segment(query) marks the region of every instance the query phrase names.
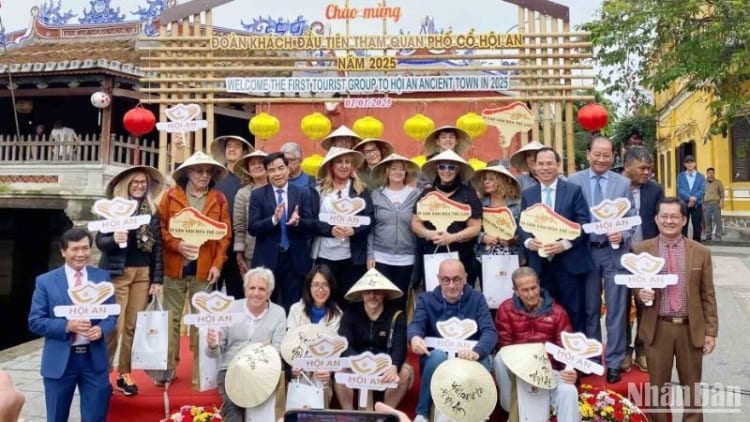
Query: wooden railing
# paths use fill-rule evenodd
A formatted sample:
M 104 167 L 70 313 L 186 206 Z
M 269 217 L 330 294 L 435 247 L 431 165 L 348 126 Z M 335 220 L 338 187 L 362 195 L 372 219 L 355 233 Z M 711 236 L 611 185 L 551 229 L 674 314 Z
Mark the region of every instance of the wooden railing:
M 78 139 L 62 142 L 51 140 L 46 135 L 40 136 L 31 135 L 19 138 L 14 135 L 0 135 L 0 160 L 6 164 L 57 164 L 64 165 L 88 163 L 92 164 L 103 163 L 102 154 L 107 154 L 109 163 L 125 165 L 145 165 L 158 166 L 158 150 L 157 141 L 137 138 L 137 144 L 132 137 L 120 135 L 112 135 L 109 151 L 101 151 L 101 141 L 98 134 L 78 135 Z

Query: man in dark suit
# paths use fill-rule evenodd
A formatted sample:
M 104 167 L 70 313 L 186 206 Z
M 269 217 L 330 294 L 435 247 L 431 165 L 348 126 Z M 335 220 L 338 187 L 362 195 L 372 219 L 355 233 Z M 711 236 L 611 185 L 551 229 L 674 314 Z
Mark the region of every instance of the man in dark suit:
M 91 251 L 92 237 L 86 230 L 73 228 L 63 234 L 61 252 L 65 265 L 37 277 L 28 322 L 30 331 L 44 337 L 44 343 L 41 362 L 41 374 L 43 378 L 48 422 L 67 422 L 76 385 L 80 395 L 81 419 L 85 421 L 105 422 L 112 391 L 108 378 L 109 367 L 106 340 L 116 325 L 116 315 L 99 320 L 68 320 L 54 315 L 54 307 L 60 305 L 74 305 L 67 291 L 87 282 L 97 283 L 110 280 L 109 272 L 87 265 Z M 105 303 L 114 304 L 116 299 L 112 296 Z
M 630 181 L 634 208 L 641 217 L 642 223 L 635 230 L 632 237 L 632 247 L 635 247 L 644 240 L 656 237 L 659 233 L 655 218 L 657 213 L 659 201 L 664 198 L 663 187 L 650 179 L 653 168 L 653 157 L 644 147 L 632 147 L 627 150 L 624 156 L 624 174 Z M 635 364 L 642 372 L 648 372 L 648 368 L 643 341 L 636 336 L 634 340 L 634 347 L 631 346 L 633 340 L 632 331 L 632 325 L 629 318 L 632 300 L 628 300 L 626 314 L 626 332 L 628 349 L 621 368 L 625 371 L 629 371 L 633 363 L 632 355 L 635 350 Z M 643 305 L 636 299 L 636 325 L 640 326 L 642 315 Z
M 289 183 L 289 171 L 288 162 L 283 153 L 271 153 L 263 160 L 270 184 L 252 191 L 250 202 L 250 215 L 249 233 L 256 237 L 256 244 L 252 260 L 252 267 L 265 266 L 273 271 L 277 286 L 280 286 L 280 300 L 276 298 L 288 314 L 290 306 L 300 300 L 302 292 L 302 279 L 312 266 L 309 250 L 309 240 L 313 231 L 314 224 L 309 189 L 301 188 Z
M 527 251 L 528 263 L 540 276 L 541 287 L 550 292 L 555 300 L 565 308 L 569 316 L 574 331 L 583 332 L 585 323 L 583 296 L 583 288 L 587 273 L 593 270 L 592 258 L 587 244 L 589 236 L 582 232 L 574 241 L 560 240 L 551 244 L 544 244 L 528 233 L 519 228 L 519 233 L 524 247 Z M 543 201 L 558 214 L 574 222 L 581 224 L 589 223 L 590 217 L 589 207 L 579 186 L 564 181 L 558 178 L 560 157 L 555 150 L 545 147 L 536 152 L 536 176 L 540 183 L 523 191 L 521 209 L 524 210 L 530 206 Z M 548 254 L 550 258 L 541 258 L 538 253 L 541 248 Z
M 710 354 L 714 350 L 718 328 L 718 314 L 713 279 L 711 251 L 697 242 L 687 239 L 682 233 L 682 227 L 687 224 L 688 211 L 685 203 L 678 198 L 668 197 L 659 202 L 656 222 L 660 232 L 657 237 L 644 241 L 633 249 L 635 253 L 645 252 L 666 260 L 665 273 L 678 275 L 678 284 L 661 289 L 637 289 L 636 294 L 641 303 L 651 303 L 644 308 L 642 322 L 637 333 L 644 343 L 648 361 L 650 385 L 660 392 L 655 411 L 649 415 L 650 420 L 657 422 L 668 421 L 667 410 L 657 404 L 670 403 L 668 383 L 672 380 L 673 365 L 676 361 L 679 383 L 682 388 L 685 409 L 684 421 L 698 422 L 703 420 L 700 399 L 702 395 L 701 381 L 703 356 Z
M 627 286 L 619 285 L 614 282 L 615 275 L 623 270 L 620 263 L 621 257 L 630 250 L 630 239 L 633 229 L 612 231 L 606 234 L 589 234 L 588 246 L 592 257 L 594 270 L 588 274 L 585 284 L 584 303 L 586 318 L 586 336 L 601 341 L 602 294 L 607 307 L 605 322 L 607 334 L 607 342 L 605 350 L 604 361 L 607 367 L 607 381 L 612 384 L 621 380 L 621 367 L 626 355 L 627 345 L 625 327 L 627 303 L 630 298 L 630 292 Z M 601 135 L 595 135 L 590 139 L 586 154 L 590 167 L 569 176 L 568 182 L 580 186 L 588 204 L 592 207 L 598 206 L 605 200 L 615 200 L 623 197 L 632 203 L 630 181 L 626 178 L 610 170 L 615 156 L 615 150 L 613 141 Z M 633 216 L 637 213 L 631 208 L 625 216 Z M 591 221 L 597 221 L 592 212 Z

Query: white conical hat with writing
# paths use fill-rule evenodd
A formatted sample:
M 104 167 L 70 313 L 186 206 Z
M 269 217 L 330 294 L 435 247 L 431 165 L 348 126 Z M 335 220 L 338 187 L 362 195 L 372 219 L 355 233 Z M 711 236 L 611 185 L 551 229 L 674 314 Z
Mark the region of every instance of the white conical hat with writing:
M 225 388 L 227 396 L 235 405 L 246 408 L 251 408 L 259 405 L 266 401 L 276 390 L 282 371 L 281 360 L 277 351 L 272 345 L 257 343 L 252 343 L 240 350 L 231 361 L 228 367 L 225 380 Z
M 543 343 L 529 343 L 525 344 L 521 344 L 505 346 L 500 349 L 500 355 L 506 367 L 513 373 L 520 378 L 533 386 L 544 389 L 554 389 L 557 385 L 557 381 L 553 373 L 551 363 Z
M 498 395 L 494 381 L 489 371 L 480 362 L 457 358 L 447 360 L 440 364 L 436 369 L 433 375 L 430 386 L 430 392 L 436 408 L 452 421 L 477 422 L 487 420 L 495 409 Z

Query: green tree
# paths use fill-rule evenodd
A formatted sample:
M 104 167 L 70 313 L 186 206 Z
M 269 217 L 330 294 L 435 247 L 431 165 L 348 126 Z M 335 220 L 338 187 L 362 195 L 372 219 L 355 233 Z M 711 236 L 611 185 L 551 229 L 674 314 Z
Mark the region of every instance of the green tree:
M 610 95 L 623 95 L 632 91 L 632 76 L 636 74 L 642 86 L 655 91 L 664 90 L 675 83 L 684 83 L 688 91 L 703 90 L 714 95 L 710 108 L 716 122 L 714 129 L 725 133 L 728 126 L 750 101 L 750 91 L 746 83 L 750 78 L 750 0 L 604 0 L 599 18 L 582 25 L 581 29 L 591 32 L 596 57 L 602 67 L 598 78 L 607 88 L 605 92 Z

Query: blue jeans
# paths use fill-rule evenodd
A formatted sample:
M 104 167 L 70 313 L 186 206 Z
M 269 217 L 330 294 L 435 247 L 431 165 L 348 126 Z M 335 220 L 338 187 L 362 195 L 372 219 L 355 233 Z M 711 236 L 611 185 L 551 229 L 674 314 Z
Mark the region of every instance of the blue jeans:
M 432 376 L 439 365 L 448 359 L 448 354 L 441 350 L 433 349 L 428 356 L 420 356 L 420 365 L 422 369 L 421 378 L 421 382 L 416 410 L 416 414 L 429 417 L 430 411 L 432 404 L 432 400 L 430 388 Z M 490 373 L 492 370 L 492 360 L 489 355 L 479 361 Z

